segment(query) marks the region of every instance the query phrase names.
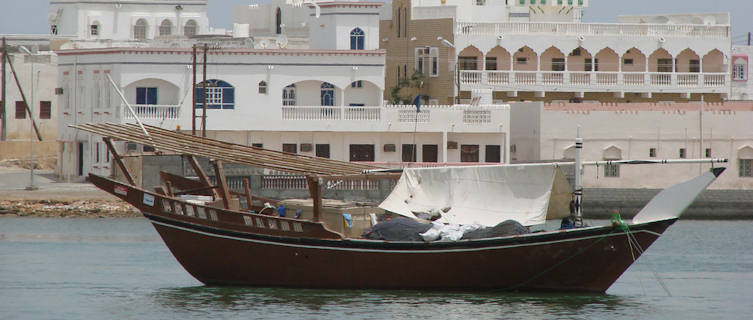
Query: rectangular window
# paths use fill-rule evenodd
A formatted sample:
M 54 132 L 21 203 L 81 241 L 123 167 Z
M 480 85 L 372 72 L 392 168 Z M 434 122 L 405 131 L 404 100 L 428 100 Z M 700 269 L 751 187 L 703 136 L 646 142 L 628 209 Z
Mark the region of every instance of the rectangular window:
M 430 75 L 432 77 L 438 77 L 439 73 L 439 48 L 430 48 L 430 60 L 431 58 Z
M 99 35 L 99 25 L 94 24 L 90 26 L 90 33 L 92 36 L 96 36 Z
M 97 142 L 95 144 L 95 157 L 96 163 L 100 163 L 100 144 L 101 143 Z
M 563 58 L 552 58 L 552 71 L 565 71 L 565 59 Z
M 711 148 L 706 148 L 705 151 L 705 157 L 707 158 L 711 158 L 712 154 Z
M 497 58 L 495 57 L 488 57 L 487 55 L 485 62 L 485 66 L 486 70 L 497 70 Z
M 351 87 L 354 88 L 362 88 L 362 80 L 357 80 L 359 81 L 355 81 L 351 83 Z
M 733 65 L 733 80 L 739 81 L 743 81 L 746 80 L 745 65 L 740 63 L 737 63 Z
M 689 72 L 693 73 L 697 73 L 700 72 L 700 61 L 696 59 L 693 59 L 689 60 Z
M 422 162 L 438 162 L 438 145 L 433 144 L 435 145 L 423 145 L 422 148 Z
M 649 151 L 649 157 L 653 158 L 656 157 L 656 148 L 650 148 Z
M 738 159 L 739 167 L 739 176 L 742 177 L 753 177 L 753 159 Z
M 634 63 L 634 59 L 630 58 L 626 58 L 623 60 L 623 64 L 626 65 L 633 65 Z
M 607 177 L 619 177 L 619 165 L 613 164 L 609 164 L 604 166 L 604 176 Z
M 463 162 L 479 162 L 479 145 L 461 145 L 461 157 L 460 161 Z
M 466 57 L 460 56 L 462 57 L 458 57 L 458 66 L 460 70 L 477 70 L 477 58 L 474 56 L 470 57 Z
M 136 104 L 143 105 L 157 105 L 157 87 L 136 87 Z M 210 98 L 210 94 L 207 97 L 207 104 L 212 104 Z M 208 92 L 209 90 L 212 88 L 208 88 Z M 197 102 L 199 101 L 197 97 Z
M 500 163 L 501 161 L 501 149 L 500 145 L 486 145 L 485 148 L 485 162 L 496 163 Z
M 523 64 L 527 64 L 527 58 L 525 57 L 519 57 L 517 58 L 516 59 L 516 64 L 520 64 L 519 65 Z
M 428 48 L 424 48 L 423 47 L 419 48 L 415 48 L 415 53 L 414 70 L 422 74 L 424 74 L 426 69 L 425 67 L 426 59 L 428 55 Z
M 403 144 L 402 147 L 402 161 L 405 162 L 416 162 L 417 157 L 416 152 L 417 154 L 417 149 L 415 144 Z
M 475 4 L 479 6 L 481 6 L 485 5 L 485 0 L 475 0 Z
M 15 119 L 25 119 L 26 117 L 26 104 L 22 101 L 16 101 L 15 108 Z
M 263 149 L 263 143 L 252 143 L 252 147 Z
M 315 152 L 317 157 L 328 158 L 330 158 L 330 145 L 328 144 L 316 144 L 315 147 Z
M 657 68 L 656 72 L 672 72 L 672 59 L 657 59 Z
M 297 144 L 284 143 L 283 145 L 282 143 L 282 151 L 288 153 L 293 153 L 293 154 L 297 153 Z
M 686 150 L 685 148 L 680 148 L 679 151 L 679 158 L 685 158 L 687 157 Z
M 373 144 L 350 144 L 349 147 L 349 161 L 366 161 L 373 162 L 375 158 L 375 149 Z
M 49 101 L 40 101 L 40 105 L 39 118 L 42 119 L 51 119 L 51 102 Z
M 525 0 L 519 0 L 519 5 L 525 5 Z
M 594 59 L 589 58 L 585 59 L 584 58 L 584 62 L 585 68 L 584 66 L 584 71 L 592 71 L 592 63 L 593 65 L 593 71 L 599 71 L 599 68 L 598 63 L 599 63 L 598 59 Z

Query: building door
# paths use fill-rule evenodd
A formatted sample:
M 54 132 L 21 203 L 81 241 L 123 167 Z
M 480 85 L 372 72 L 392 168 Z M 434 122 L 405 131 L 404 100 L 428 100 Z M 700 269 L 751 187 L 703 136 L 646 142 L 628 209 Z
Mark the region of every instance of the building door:
M 461 145 L 461 162 L 479 162 L 479 145 Z
M 82 143 L 78 143 L 78 166 L 77 175 L 79 176 L 83 176 L 84 172 L 84 144 Z
M 316 148 L 315 152 L 317 157 L 328 158 L 330 158 L 330 145 L 328 144 L 316 144 L 315 148 Z
M 422 162 L 438 162 L 438 145 L 434 144 L 430 145 L 423 145 L 422 148 Z

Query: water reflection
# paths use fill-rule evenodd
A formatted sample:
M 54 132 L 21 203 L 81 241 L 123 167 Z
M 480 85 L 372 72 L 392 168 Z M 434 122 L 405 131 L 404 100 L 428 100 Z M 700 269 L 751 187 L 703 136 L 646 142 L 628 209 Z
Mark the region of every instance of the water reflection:
M 570 318 L 578 318 L 627 310 L 635 311 L 641 308 L 640 303 L 629 297 L 623 297 L 605 294 L 519 293 L 491 292 L 430 292 L 406 290 L 390 291 L 366 290 L 328 290 L 304 289 L 229 287 L 196 286 L 192 287 L 159 289 L 153 293 L 154 302 L 175 312 L 244 313 L 264 314 L 271 318 L 293 315 L 306 315 L 315 319 L 319 315 L 339 315 L 347 317 L 358 314 L 366 318 L 385 319 L 383 318 L 426 316 L 434 315 L 446 318 L 456 316 L 463 318 L 497 318 L 502 315 L 513 316 L 517 315 L 530 318 L 558 316 Z M 473 312 L 472 316 L 466 312 Z

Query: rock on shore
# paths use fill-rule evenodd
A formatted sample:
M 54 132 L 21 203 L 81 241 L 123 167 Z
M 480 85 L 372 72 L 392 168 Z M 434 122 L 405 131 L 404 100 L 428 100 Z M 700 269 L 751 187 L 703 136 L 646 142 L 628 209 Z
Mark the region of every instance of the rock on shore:
M 21 217 L 55 217 L 78 218 L 102 218 L 125 217 L 140 217 L 141 213 L 136 209 L 125 202 L 118 200 L 79 200 L 75 201 L 55 200 L 0 200 L 0 217 L 20 216 Z

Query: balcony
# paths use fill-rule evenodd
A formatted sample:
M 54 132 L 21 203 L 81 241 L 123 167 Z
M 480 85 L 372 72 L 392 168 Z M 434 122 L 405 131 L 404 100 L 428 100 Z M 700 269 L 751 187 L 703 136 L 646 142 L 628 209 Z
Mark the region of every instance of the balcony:
M 166 121 L 172 123 L 177 123 L 180 115 L 180 105 L 131 105 L 137 117 L 145 124 L 160 126 L 165 124 Z M 127 122 L 134 122 L 136 121 L 126 105 L 120 105 L 121 115 L 121 119 Z
M 571 72 L 549 71 L 496 71 L 460 70 L 461 91 L 491 86 L 494 90 L 505 91 L 553 91 L 576 92 L 602 92 L 607 91 L 638 92 L 704 92 L 721 92 L 729 86 L 730 81 L 728 73 L 690 73 L 628 72 Z
M 456 35 L 465 36 L 488 36 L 495 37 L 501 34 L 522 34 L 526 35 L 537 34 L 546 35 L 598 36 L 642 37 L 649 36 L 680 37 L 687 37 L 711 39 L 728 39 L 730 35 L 730 27 L 722 25 L 677 25 L 655 24 L 620 24 L 598 23 L 571 23 L 537 22 L 526 23 L 516 22 L 508 23 L 457 23 Z

